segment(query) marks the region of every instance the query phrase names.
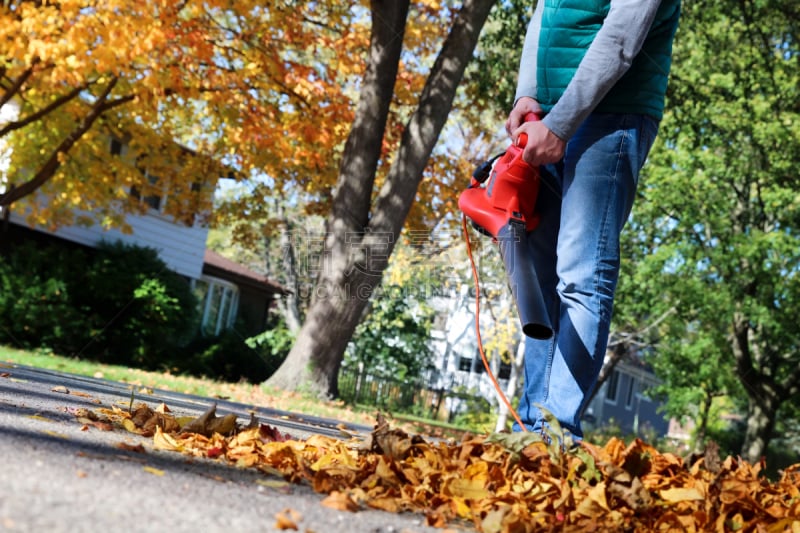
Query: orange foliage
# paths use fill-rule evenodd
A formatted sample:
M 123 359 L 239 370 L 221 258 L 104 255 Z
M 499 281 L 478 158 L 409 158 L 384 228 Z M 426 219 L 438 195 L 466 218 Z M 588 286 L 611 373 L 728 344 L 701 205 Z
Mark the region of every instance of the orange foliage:
M 237 466 L 255 468 L 269 475 L 279 475 L 289 482 L 310 484 L 317 492 L 329 494 L 322 505 L 353 512 L 366 507 L 394 513 L 408 511 L 423 513 L 429 525 L 441 527 L 466 519 L 482 532 L 529 532 L 547 530 L 580 531 L 798 531 L 800 527 L 800 464 L 786 469 L 779 480 L 773 483 L 761 476 L 762 465 L 752 465 L 730 457 L 722 461 L 713 452 L 689 465 L 673 454 L 662 453 L 638 439 L 628 445 L 614 438 L 601 448 L 587 443 L 567 452 L 533 434 L 518 434 L 469 437 L 459 443 L 430 442 L 389 426 L 380 414 L 374 431 L 365 438 L 343 440 L 316 435 L 300 442 L 252 419 L 246 427 L 238 428 L 230 423 L 231 414 L 218 419 L 213 409 L 177 430 L 171 415 L 141 406 L 132 415 L 115 408 L 112 417 L 132 432 L 154 435 L 154 448 L 226 461 Z M 211 431 L 226 424 L 225 432 Z
M 142 211 L 141 203 L 128 201 L 131 185 L 146 193 L 151 184 L 143 174 L 143 160 L 171 175 L 158 185 L 170 189 L 172 209 L 198 205 L 197 184 L 203 182 L 207 194 L 227 165 L 241 180 L 255 175 L 271 177 L 276 189 L 290 188 L 310 212 L 323 213 L 337 177 L 339 158 L 352 120 L 369 37 L 369 9 L 362 1 L 263 4 L 257 0 L 186 2 L 162 2 L 158 0 L 62 0 L 47 2 L 10 1 L 0 5 L 0 107 L 0 150 L 10 153 L 6 167 L 0 167 L 0 204 L 10 203 L 9 187 L 30 184 L 41 193 L 14 204 L 17 211 L 27 213 L 30 222 L 54 227 L 75 222 L 76 210 L 84 212 L 81 221 L 123 226 L 125 213 Z M 407 53 L 400 68 L 376 191 L 387 169 L 454 12 L 435 0 L 416 3 L 405 35 Z M 430 226 L 453 193 L 432 180 L 432 185 L 421 189 L 423 200 L 411 215 L 409 224 Z M 187 161 L 171 159 L 180 148 L 166 149 L 168 143 L 179 143 L 199 157 L 201 169 L 178 171 Z M 453 175 L 450 158 L 440 156 L 430 176 Z M 125 157 L 111 156 L 108 148 L 112 137 L 127 141 Z M 234 207 L 241 214 L 260 198 L 251 198 Z M 169 213 L 180 219 L 188 213 Z
M 335 151 L 342 144 L 353 115 L 349 89 L 361 71 L 368 32 L 354 14 L 354 2 L 308 3 L 301 8 L 278 5 L 269 9 L 257 1 L 164 2 L 153 0 L 65 0 L 50 2 L 4 2 L 0 9 L 0 53 L 3 57 L 0 103 L 5 105 L 0 123 L 0 139 L 11 153 L 0 192 L 12 185 L 19 187 L 44 171 L 46 202 L 35 199 L 27 202 L 31 221 L 55 226 L 72 221 L 72 211 L 77 208 L 107 217 L 116 209 L 136 210 L 123 202 L 105 210 L 96 209 L 124 196 L 117 189 L 135 184 L 147 187 L 138 164 L 144 156 L 164 167 L 177 167 L 163 148 L 169 142 L 185 144 L 197 154 L 228 166 L 244 177 L 256 172 L 296 184 L 311 195 L 330 189 L 336 177 Z M 169 187 L 189 191 L 199 178 L 213 186 L 220 173 L 218 166 L 203 175 L 183 176 L 188 183 L 181 187 L 181 175 L 172 176 Z M 129 142 L 128 159 L 112 157 L 107 149 L 112 136 Z

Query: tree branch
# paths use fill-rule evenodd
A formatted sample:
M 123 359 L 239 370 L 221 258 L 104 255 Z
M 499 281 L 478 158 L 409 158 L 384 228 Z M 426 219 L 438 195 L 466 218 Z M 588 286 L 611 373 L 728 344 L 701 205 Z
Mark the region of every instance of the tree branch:
M 10 122 L 0 129 L 0 138 L 15 130 L 20 129 L 40 119 L 78 96 L 81 92 L 89 87 L 91 83 L 87 83 L 83 85 L 75 88 L 67 94 L 61 96 L 45 107 L 29 115 L 21 120 Z
M 133 95 L 122 97 L 108 102 L 108 97 L 119 79 L 114 77 L 92 106 L 89 112 L 72 132 L 70 132 L 53 152 L 35 175 L 28 181 L 11 189 L 0 195 L 0 206 L 9 206 L 14 202 L 34 192 L 53 177 L 61 164 L 60 155 L 68 152 L 74 145 L 92 126 L 97 119 L 105 112 L 113 108 L 133 100 Z
M 9 88 L 5 90 L 0 100 L 0 107 L 2 107 L 12 99 L 16 95 L 27 80 L 33 73 L 34 69 L 33 67 L 39 60 L 34 59 L 31 66 L 27 69 L 13 82 Z

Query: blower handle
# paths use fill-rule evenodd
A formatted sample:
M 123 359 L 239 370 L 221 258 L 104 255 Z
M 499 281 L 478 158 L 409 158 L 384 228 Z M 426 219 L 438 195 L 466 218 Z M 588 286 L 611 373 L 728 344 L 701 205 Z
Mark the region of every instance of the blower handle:
M 524 149 L 527 143 L 527 134 L 521 133 L 518 137 L 515 145 L 520 148 Z M 529 112 L 523 117 L 523 122 L 530 122 L 539 121 L 540 117 L 535 113 Z

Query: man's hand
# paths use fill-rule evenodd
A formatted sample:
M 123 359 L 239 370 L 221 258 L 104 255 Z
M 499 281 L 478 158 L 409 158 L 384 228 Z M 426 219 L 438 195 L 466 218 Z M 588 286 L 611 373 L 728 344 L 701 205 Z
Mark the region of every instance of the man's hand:
M 523 159 L 533 166 L 538 166 L 556 162 L 563 158 L 566 143 L 556 135 L 540 121 L 524 122 L 524 116 L 531 112 L 539 115 L 543 112 L 537 101 L 528 97 L 521 97 L 510 114 L 506 123 L 506 128 L 512 139 L 516 144 L 521 133 L 527 134 L 527 141 L 523 153 Z
M 566 143 L 556 135 L 540 121 L 526 122 L 512 133 L 512 139 L 517 142 L 521 133 L 527 134 L 527 140 L 522 157 L 526 162 L 533 166 L 538 166 L 556 162 L 562 159 L 565 151 Z
M 512 136 L 513 132 L 519 128 L 524 122 L 524 118 L 529 112 L 541 117 L 542 113 L 542 108 L 536 100 L 530 97 L 520 97 L 511 112 L 509 114 L 505 127 L 508 134 Z

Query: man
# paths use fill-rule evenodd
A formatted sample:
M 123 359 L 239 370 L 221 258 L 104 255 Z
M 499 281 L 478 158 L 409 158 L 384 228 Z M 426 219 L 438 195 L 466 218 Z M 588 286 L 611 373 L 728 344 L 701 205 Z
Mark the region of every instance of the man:
M 528 139 L 522 157 L 530 164 L 540 166 L 542 184 L 536 206 L 541 222 L 528 238 L 555 335 L 549 340 L 525 339 L 525 390 L 519 405 L 520 418 L 529 430 L 541 431 L 545 425 L 538 404 L 555 416 L 564 430 L 578 440 L 583 436 L 579 419 L 603 365 L 619 269 L 619 235 L 632 207 L 639 174 L 656 134 L 662 116 L 674 35 L 678 24 L 680 0 L 538 0 L 524 43 L 515 104 L 505 126 L 515 143 L 522 132 Z M 530 111 L 542 117 L 542 121 L 522 122 Z

